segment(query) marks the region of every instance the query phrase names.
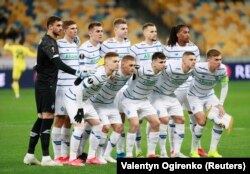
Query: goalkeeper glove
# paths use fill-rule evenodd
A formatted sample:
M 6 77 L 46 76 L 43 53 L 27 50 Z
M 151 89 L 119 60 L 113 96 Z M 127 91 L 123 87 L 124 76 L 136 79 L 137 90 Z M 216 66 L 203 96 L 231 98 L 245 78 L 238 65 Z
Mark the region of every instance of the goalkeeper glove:
M 78 123 L 81 123 L 83 118 L 84 118 L 84 113 L 83 108 L 79 108 L 75 117 L 74 116 L 74 120 Z
M 88 75 L 87 71 L 83 71 L 77 70 L 75 74 L 77 76 L 81 78 L 82 79 L 86 78 Z

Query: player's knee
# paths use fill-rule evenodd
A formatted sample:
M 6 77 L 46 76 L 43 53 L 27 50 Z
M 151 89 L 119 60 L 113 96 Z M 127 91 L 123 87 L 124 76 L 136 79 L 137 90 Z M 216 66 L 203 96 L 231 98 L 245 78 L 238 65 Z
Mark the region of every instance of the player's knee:
M 123 129 L 123 125 L 121 124 L 122 125 L 118 125 L 114 126 L 114 131 L 118 133 L 122 133 Z
M 70 127 L 71 129 L 71 125 L 70 118 L 69 117 L 66 117 L 64 121 L 64 127 L 69 129 Z
M 163 117 L 158 119 L 160 119 L 160 124 L 162 124 L 167 125 L 168 123 L 168 119 L 169 121 L 168 117 Z
M 65 118 L 65 116 L 61 116 L 57 115 L 58 116 L 55 116 L 54 126 L 56 127 L 60 127 L 59 128 L 63 126 Z
M 153 120 L 150 124 L 151 128 L 154 130 L 159 130 L 160 122 L 160 120 L 158 119 Z
M 139 127 L 139 121 L 137 122 L 132 122 L 130 125 L 130 131 L 135 132 L 136 132 Z
M 181 116 L 177 116 L 174 118 L 174 122 L 178 124 L 184 124 L 185 122 L 185 118 Z
M 199 125 L 204 127 L 206 124 L 206 120 L 204 119 L 201 119 L 197 120 L 197 122 Z
M 52 113 L 46 112 L 42 112 L 41 115 L 42 118 L 45 119 L 53 119 L 54 118 L 54 114 Z
M 102 129 L 102 132 L 107 133 L 109 132 L 110 126 L 111 125 L 104 125 Z

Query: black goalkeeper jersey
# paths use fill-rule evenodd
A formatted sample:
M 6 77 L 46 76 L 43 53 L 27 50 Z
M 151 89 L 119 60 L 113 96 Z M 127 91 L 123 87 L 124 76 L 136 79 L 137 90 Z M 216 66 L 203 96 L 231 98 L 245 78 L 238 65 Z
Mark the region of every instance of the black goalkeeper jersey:
M 53 84 L 57 82 L 57 79 L 58 69 L 52 61 L 52 59 L 59 58 L 59 52 L 56 40 L 46 34 L 42 39 L 38 47 L 37 56 L 37 64 L 35 70 L 36 68 L 37 74 L 37 81 L 44 82 L 48 82 L 49 84 Z

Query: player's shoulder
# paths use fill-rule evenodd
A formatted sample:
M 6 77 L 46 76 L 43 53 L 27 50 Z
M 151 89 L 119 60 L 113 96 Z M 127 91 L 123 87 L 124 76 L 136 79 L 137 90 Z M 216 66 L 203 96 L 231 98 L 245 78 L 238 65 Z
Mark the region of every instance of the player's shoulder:
M 190 41 L 185 45 L 190 46 L 197 46 L 191 41 Z
M 145 45 L 145 42 L 142 41 L 142 42 L 137 43 L 131 46 L 131 49 L 140 48 L 145 47 L 146 43 Z
M 116 43 L 116 40 L 113 38 L 109 38 L 105 40 L 105 42 L 104 40 L 102 44 L 103 44 L 106 45 L 104 44 Z
M 57 42 L 58 46 L 62 46 L 67 44 L 67 40 L 64 38 L 60 39 L 59 39 L 55 42 Z
M 155 74 L 151 66 L 150 65 L 146 65 L 144 66 L 140 66 L 140 70 L 142 71 L 144 75 L 154 75 Z
M 227 70 L 227 68 L 225 64 L 221 64 L 219 68 L 217 69 L 220 71 L 226 72 Z
M 101 75 L 105 75 L 106 74 L 105 69 L 106 68 L 102 65 L 103 66 L 99 66 L 96 70 L 95 76 L 96 75 L 97 76 Z
M 169 71 L 181 71 L 182 67 L 182 59 L 171 59 L 167 61 L 166 64 L 166 70 Z
M 86 41 L 80 45 L 79 49 L 86 49 L 88 47 L 92 46 L 89 41 Z
M 56 40 L 51 37 L 50 36 L 46 34 L 45 37 L 44 35 L 41 41 L 40 45 L 52 45 L 57 46 L 57 44 Z
M 182 63 L 182 59 L 169 59 L 171 60 L 167 60 L 166 65 L 176 66 L 177 65 L 181 65 Z
M 153 44 L 154 45 L 159 46 L 163 46 L 163 45 L 160 41 L 156 40 L 158 41 L 154 41 Z
M 130 44 L 131 43 L 129 39 L 127 38 L 125 38 L 124 41 L 125 43 L 129 43 Z
M 195 69 L 199 69 L 208 70 L 208 62 L 197 62 L 195 65 Z

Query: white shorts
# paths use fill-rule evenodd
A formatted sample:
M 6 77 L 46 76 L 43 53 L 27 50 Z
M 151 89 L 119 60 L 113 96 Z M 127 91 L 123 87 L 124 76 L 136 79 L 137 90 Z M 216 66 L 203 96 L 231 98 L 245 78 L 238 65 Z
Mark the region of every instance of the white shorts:
M 129 99 L 123 96 L 121 99 L 121 105 L 125 114 L 128 118 L 128 119 L 134 117 L 138 117 L 140 120 L 147 116 L 153 115 L 157 115 L 157 113 L 155 109 L 151 104 L 148 99 L 140 100 L 135 100 Z
M 122 122 L 120 114 L 118 110 L 115 106 L 114 104 L 106 104 L 92 103 L 92 104 L 96 110 L 100 118 L 100 120 L 103 125 L 118 124 L 122 124 Z
M 161 95 L 160 95 L 156 93 L 151 93 L 154 95 L 151 95 L 150 99 L 151 103 L 154 107 L 156 109 L 157 113 L 160 118 L 168 116 L 184 116 L 183 111 L 183 109 L 180 103 L 176 97 Z
M 177 90 L 174 92 L 178 100 L 182 106 L 183 108 L 184 109 L 188 111 L 191 111 L 189 103 L 187 97 L 187 90 Z
M 115 99 L 114 100 L 114 104 L 117 109 L 118 109 L 119 113 L 124 113 L 123 108 L 121 104 L 121 100 L 123 96 L 123 93 L 127 87 L 127 85 L 124 86 L 120 89 L 116 95 Z
M 58 86 L 56 90 L 55 105 L 55 115 L 68 115 L 65 107 L 65 93 L 66 89 L 62 88 L 58 88 Z
M 206 98 L 200 98 L 195 96 L 189 95 L 187 95 L 187 98 L 189 102 L 191 111 L 192 111 L 194 115 L 195 114 L 199 112 L 203 112 L 205 110 L 207 111 L 211 106 L 215 106 L 219 104 L 219 101 L 217 97 L 214 94 Z
M 73 100 L 69 98 L 66 95 L 65 100 L 65 106 L 70 118 L 71 123 L 77 124 L 76 123 L 74 119 L 75 115 L 76 116 L 78 109 L 76 102 L 76 100 Z M 90 119 L 98 119 L 99 121 L 99 117 L 96 111 L 89 100 L 85 101 L 84 102 L 83 108 L 84 110 L 84 118 L 85 120 Z M 84 124 L 83 121 L 82 124 Z

